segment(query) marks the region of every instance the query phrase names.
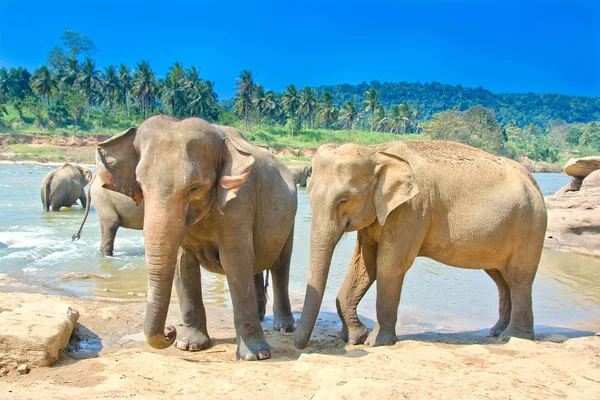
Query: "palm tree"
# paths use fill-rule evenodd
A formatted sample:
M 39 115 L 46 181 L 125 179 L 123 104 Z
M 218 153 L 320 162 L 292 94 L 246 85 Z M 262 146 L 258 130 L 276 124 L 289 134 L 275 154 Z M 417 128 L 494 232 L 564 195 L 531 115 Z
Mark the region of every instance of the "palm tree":
M 8 92 L 10 88 L 10 76 L 6 68 L 2 67 L 1 69 L 0 67 L 0 93 L 2 96 L 2 102 L 7 102 L 8 98 Z
M 101 88 L 102 84 L 102 77 L 100 72 L 95 69 L 95 62 L 90 57 L 86 57 L 85 61 L 81 67 L 79 77 L 77 81 L 80 86 L 85 92 L 87 96 L 88 102 L 87 114 L 89 119 L 90 110 L 92 102 L 93 94 L 93 90 L 96 89 Z
M 355 106 L 352 101 L 347 101 L 342 107 L 340 114 L 340 118 L 344 123 L 344 128 L 348 130 L 348 141 L 350 141 L 350 133 L 353 125 L 357 118 L 358 114 Z
M 286 112 L 290 115 L 292 122 L 291 133 L 294 137 L 294 133 L 295 117 L 297 112 L 300 105 L 300 95 L 297 89 L 293 83 L 287 86 L 285 91 L 282 96 L 282 102 Z
M 265 96 L 266 100 L 273 104 L 272 108 L 268 111 L 268 113 L 269 117 L 273 118 L 277 118 L 281 113 L 282 105 L 281 107 L 280 99 L 277 94 L 273 91 L 267 91 Z
M 31 77 L 30 81 L 30 85 L 35 94 L 39 94 L 46 98 L 48 106 L 50 105 L 50 96 L 54 90 L 58 88 L 56 77 L 52 73 L 46 66 L 42 66 L 35 71 Z
M 185 79 L 186 75 L 182 65 L 180 62 L 176 62 L 170 67 L 163 84 L 163 89 L 161 92 L 161 100 L 166 103 L 170 104 L 172 113 L 174 116 L 182 113 L 178 113 L 184 100 L 183 98 Z
M 411 109 L 410 104 L 406 102 L 408 101 L 403 101 L 400 106 L 400 111 L 402 116 L 403 122 L 403 134 L 406 134 L 406 129 L 408 123 L 409 125 L 413 115 L 411 112 Z
M 246 133 L 249 112 L 253 109 L 252 96 L 254 89 L 254 78 L 255 78 L 250 70 L 243 70 L 235 81 L 236 83 L 235 87 L 239 90 L 238 91 L 235 97 L 235 110 L 244 117 L 244 133 Z
M 319 106 L 318 115 L 321 121 L 324 122 L 329 129 L 329 139 L 331 140 L 332 133 L 331 127 L 331 123 L 337 120 L 339 112 L 337 106 L 333 104 L 333 98 L 331 92 L 325 92 L 322 97 Z
M 417 104 L 412 114 L 412 118 L 415 125 L 416 133 L 418 133 L 418 129 L 419 125 L 417 122 L 417 121 L 420 116 L 422 112 L 422 111 L 419 104 Z
M 80 74 L 80 68 L 78 60 L 75 56 L 69 56 L 67 59 L 66 67 L 59 72 L 60 80 L 63 87 L 72 87 L 76 85 Z
M 253 104 L 259 112 L 259 123 L 260 125 L 263 116 L 268 116 L 275 105 L 274 101 L 267 97 L 263 87 L 260 83 L 256 85 L 255 95 L 253 100 Z
M 104 96 L 108 101 L 109 109 L 112 110 L 115 100 L 119 93 L 120 89 L 119 81 L 116 67 L 114 65 L 110 65 L 105 67 L 104 74 L 104 79 L 103 92 Z
M 216 104 L 217 95 L 214 91 L 214 83 L 210 81 L 205 81 L 203 80 L 196 83 L 193 87 L 189 89 L 190 99 L 189 105 L 190 109 L 190 115 L 198 114 L 202 117 L 205 117 L 210 109 Z
M 381 106 L 378 99 L 378 93 L 375 88 L 371 88 L 365 92 L 364 109 L 365 111 L 370 113 L 371 125 L 371 141 L 372 139 L 373 127 L 375 122 L 374 119 L 374 114 Z
M 395 105 L 391 108 L 389 116 L 385 119 L 387 120 L 387 125 L 392 133 L 398 134 L 399 128 L 403 123 L 404 119 L 401 109 L 398 105 Z
M 149 63 L 146 61 L 142 61 L 137 64 L 133 77 L 132 86 L 132 91 L 139 101 L 141 110 L 142 110 L 146 119 L 148 116 L 148 109 L 154 100 L 155 99 L 156 83 L 156 78 L 155 74 L 151 69 Z
M 123 97 L 123 101 L 126 107 L 127 114 L 128 118 L 130 114 L 129 107 L 129 93 L 132 88 L 132 79 L 130 70 L 127 65 L 122 63 L 119 67 L 119 71 L 118 76 L 120 86 L 120 90 Z
M 311 127 L 314 128 L 314 121 L 313 116 L 317 108 L 318 100 L 316 95 L 316 91 L 312 88 L 308 87 L 304 87 L 304 88 L 301 92 L 299 105 L 298 112 L 301 117 L 307 117 L 311 122 Z

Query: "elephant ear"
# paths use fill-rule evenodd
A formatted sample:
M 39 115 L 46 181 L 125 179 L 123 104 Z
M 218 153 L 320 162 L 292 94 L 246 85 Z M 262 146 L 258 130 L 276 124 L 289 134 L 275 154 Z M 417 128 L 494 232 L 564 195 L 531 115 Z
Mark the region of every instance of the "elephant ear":
M 104 182 L 103 187 L 126 195 L 130 197 L 139 205 L 144 197 L 141 188 L 137 182 L 136 175 L 136 168 L 139 161 L 139 155 L 133 143 L 137 133 L 137 128 L 132 128 L 99 144 L 97 149 L 98 173 Z
M 81 167 L 80 170 L 81 173 L 83 178 L 83 183 L 82 181 L 84 188 L 92 179 L 93 175 L 90 169 Z
M 225 155 L 224 164 L 220 174 L 217 189 L 217 202 L 218 208 L 222 215 L 225 215 L 225 208 L 229 201 L 237 197 L 238 192 L 246 181 L 252 169 L 254 158 L 251 154 L 242 149 L 235 141 L 228 137 L 224 139 L 227 150 Z
M 400 157 L 386 152 L 379 152 L 375 154 L 376 165 L 375 172 L 377 178 L 374 196 L 374 200 L 378 222 L 383 226 L 389 214 L 400 205 L 408 201 L 420 192 L 415 180 L 413 171 L 409 163 Z

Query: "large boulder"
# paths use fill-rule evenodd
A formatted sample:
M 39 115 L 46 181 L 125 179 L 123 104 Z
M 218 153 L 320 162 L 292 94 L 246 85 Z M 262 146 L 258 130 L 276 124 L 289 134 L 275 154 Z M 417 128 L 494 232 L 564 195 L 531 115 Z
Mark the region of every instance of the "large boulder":
M 581 181 L 579 190 L 564 191 L 565 187 L 552 196 L 545 199 L 548 211 L 548 227 L 546 237 L 545 246 L 550 248 L 566 250 L 589 255 L 600 256 L 600 170 L 591 173 Z
M 600 156 L 591 156 L 587 157 L 573 159 L 569 159 L 565 166 L 564 171 L 567 175 L 574 177 L 585 178 L 593 172 L 600 169 Z
M 25 363 L 30 367 L 39 367 L 51 365 L 57 360 L 61 352 L 67 345 L 75 324 L 79 318 L 79 313 L 62 300 L 57 298 L 40 295 L 29 294 L 16 297 L 7 295 L 0 297 L 0 325 L 2 329 L 0 333 L 0 366 L 11 368 Z

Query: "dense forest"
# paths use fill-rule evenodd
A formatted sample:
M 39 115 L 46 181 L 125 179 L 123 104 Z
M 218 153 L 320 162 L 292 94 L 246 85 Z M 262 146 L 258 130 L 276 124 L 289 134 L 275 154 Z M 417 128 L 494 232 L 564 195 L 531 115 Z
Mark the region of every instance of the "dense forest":
M 93 56 L 97 50 L 92 40 L 76 32 L 66 31 L 61 37 L 61 45 L 50 49 L 46 64 L 31 72 L 23 67 L 7 69 L 0 66 L 0 132 L 60 132 L 68 134 L 97 133 L 112 133 L 137 125 L 151 115 L 166 114 L 178 117 L 198 116 L 213 122 L 240 127 L 252 140 L 268 145 L 314 146 L 326 141 L 354 140 L 368 143 L 395 138 L 413 138 L 454 140 L 516 159 L 527 157 L 533 160 L 555 163 L 572 153 L 589 156 L 600 151 L 600 106 L 600 98 L 570 96 L 554 94 L 494 94 L 482 88 L 474 89 L 437 83 L 379 83 L 296 88 L 292 83 L 281 93 L 266 90 L 249 70 L 241 71 L 234 83 L 237 90 L 235 98 L 220 103 L 214 89 L 214 83 L 201 76 L 199 67 L 174 63 L 162 79 L 157 76 L 148 61 L 140 61 L 135 66 L 117 65 L 97 66 Z M 347 131 L 348 136 L 333 133 Z

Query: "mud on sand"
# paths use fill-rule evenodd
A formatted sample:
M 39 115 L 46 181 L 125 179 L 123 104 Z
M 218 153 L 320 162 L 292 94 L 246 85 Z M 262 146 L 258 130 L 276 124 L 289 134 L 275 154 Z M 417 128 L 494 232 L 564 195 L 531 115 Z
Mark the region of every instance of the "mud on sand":
M 394 346 L 375 348 L 360 346 L 344 346 L 332 324 L 323 320 L 319 321 L 309 348 L 299 352 L 293 345 L 291 335 L 272 331 L 269 321 L 262 324 L 274 355 L 271 359 L 259 362 L 240 362 L 235 360 L 235 334 L 230 309 L 207 308 L 209 331 L 213 339 L 212 348 L 196 353 L 183 352 L 173 347 L 166 350 L 153 350 L 144 343 L 142 332 L 144 302 L 123 303 L 63 298 L 82 314 L 66 355 L 53 367 L 34 369 L 27 375 L 18 376 L 14 370 L 0 379 L 0 398 L 9 399 L 185 398 L 304 399 L 366 398 L 383 399 L 399 398 L 418 399 L 490 398 L 541 399 L 557 398 L 600 399 L 600 336 L 590 336 L 558 342 L 567 339 L 553 334 L 535 342 L 513 339 L 508 343 L 467 333 L 432 335 L 428 334 L 404 337 Z M 44 296 L 18 293 L 2 293 L 3 301 L 44 301 Z M 178 324 L 180 317 L 177 305 L 172 303 L 168 322 Z

